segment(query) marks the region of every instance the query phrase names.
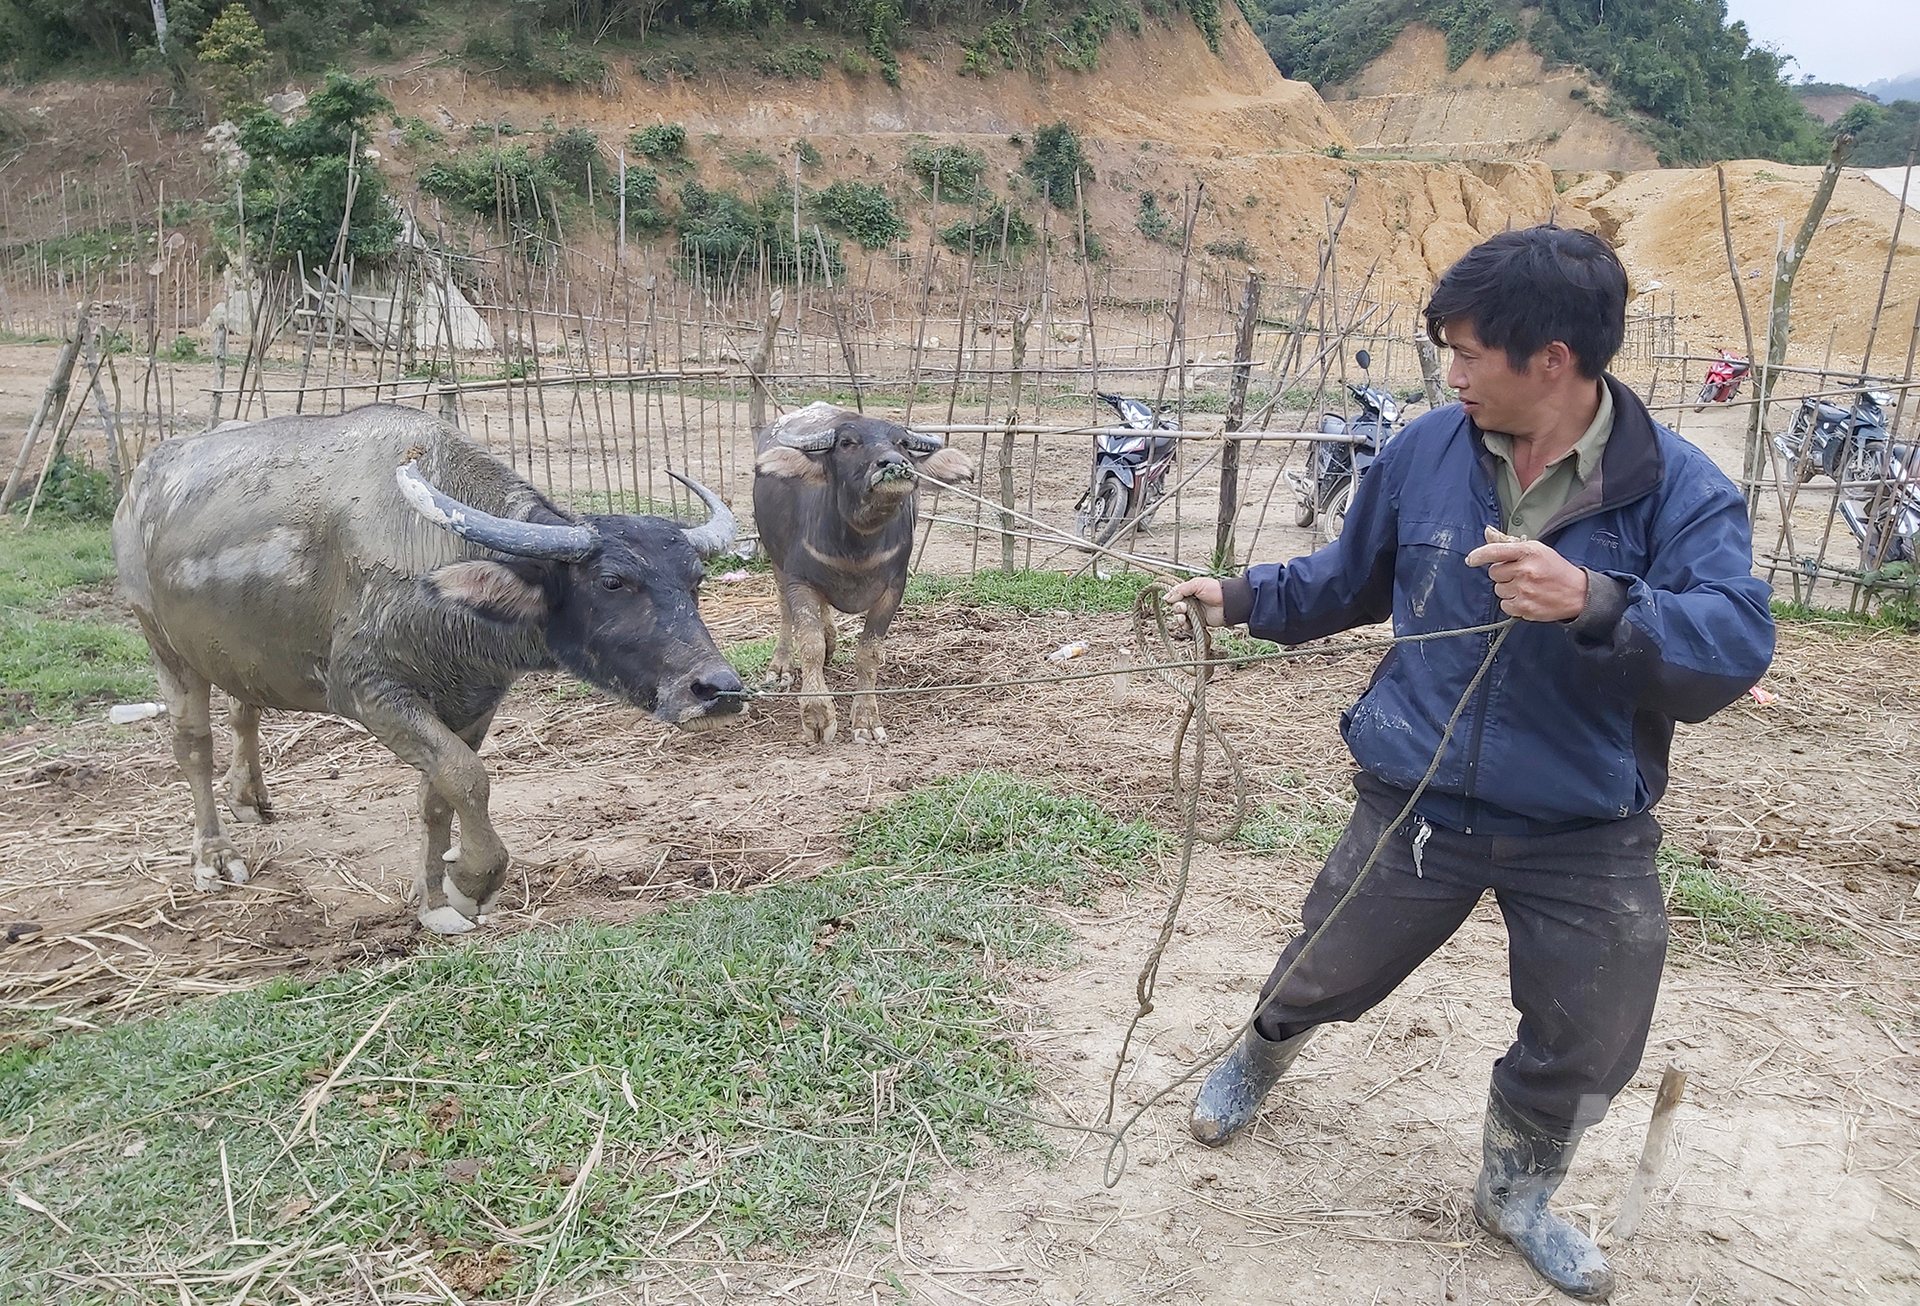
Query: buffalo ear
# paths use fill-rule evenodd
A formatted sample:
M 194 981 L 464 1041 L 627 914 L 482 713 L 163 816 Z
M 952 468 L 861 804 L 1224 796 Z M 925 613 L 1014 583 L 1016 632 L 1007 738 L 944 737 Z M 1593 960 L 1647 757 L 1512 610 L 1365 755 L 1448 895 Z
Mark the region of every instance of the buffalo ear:
M 918 465 L 921 475 L 949 484 L 973 480 L 974 470 L 971 459 L 956 449 L 946 447 L 931 453 Z
M 818 484 L 826 484 L 827 476 L 822 464 L 799 449 L 775 444 L 761 452 L 756 458 L 755 469 L 759 474 L 800 480 Z
M 442 566 L 429 573 L 424 579 L 437 595 L 486 619 L 517 624 L 532 621 L 544 612 L 546 605 L 544 588 L 511 564 L 485 560 L 468 560 Z

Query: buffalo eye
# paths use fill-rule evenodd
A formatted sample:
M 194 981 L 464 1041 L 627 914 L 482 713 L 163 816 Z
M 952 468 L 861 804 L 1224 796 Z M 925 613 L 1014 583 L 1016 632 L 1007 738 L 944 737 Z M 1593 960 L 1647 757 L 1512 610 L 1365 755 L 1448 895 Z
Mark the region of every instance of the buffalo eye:
M 618 591 L 624 587 L 623 579 L 617 575 L 605 575 L 600 578 L 600 584 L 603 589 L 610 591 Z

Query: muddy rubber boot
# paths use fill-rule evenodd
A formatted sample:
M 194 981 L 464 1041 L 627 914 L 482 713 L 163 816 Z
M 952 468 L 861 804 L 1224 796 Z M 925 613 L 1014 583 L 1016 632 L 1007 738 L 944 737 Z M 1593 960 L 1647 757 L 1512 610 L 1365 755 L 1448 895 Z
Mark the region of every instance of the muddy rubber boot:
M 1312 1029 L 1280 1042 L 1269 1041 L 1250 1027 L 1232 1052 L 1214 1067 L 1198 1093 L 1189 1124 L 1192 1134 L 1199 1141 L 1213 1148 L 1223 1145 L 1254 1120 L 1261 1102 L 1312 1036 Z
M 1594 1241 L 1548 1210 L 1548 1201 L 1565 1176 L 1579 1137 L 1559 1138 L 1518 1114 L 1495 1089 L 1490 1091 L 1483 1141 L 1483 1168 L 1475 1188 L 1474 1211 L 1477 1222 L 1488 1232 L 1512 1244 L 1539 1275 L 1564 1294 L 1582 1301 L 1605 1301 L 1614 1288 L 1613 1273 Z

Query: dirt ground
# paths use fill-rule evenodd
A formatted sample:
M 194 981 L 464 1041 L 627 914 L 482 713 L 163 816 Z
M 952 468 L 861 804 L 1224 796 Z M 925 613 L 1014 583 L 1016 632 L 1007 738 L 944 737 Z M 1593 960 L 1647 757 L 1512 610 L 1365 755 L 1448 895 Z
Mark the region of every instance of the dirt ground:
M 1709 953 L 1682 920 L 1645 1067 L 1580 1153 L 1562 1208 L 1604 1230 L 1640 1147 L 1653 1086 L 1668 1059 L 1692 1071 L 1677 1138 L 1637 1240 L 1615 1253 L 1623 1302 L 1902 1302 L 1920 1286 L 1920 1058 L 1919 814 L 1913 744 L 1920 699 L 1896 670 L 1920 652 L 1920 640 L 1798 626 L 1785 630 L 1766 708 L 1747 700 L 1679 737 L 1664 821 L 1675 844 L 1702 853 L 1804 922 L 1846 932 L 1848 946 Z M 1191 1085 L 1150 1108 L 1131 1138 L 1130 1166 L 1113 1189 L 1102 1186 L 1103 1143 L 1063 1132 L 1056 1160 L 1004 1155 L 966 1172 L 929 1163 L 929 1185 L 810 1263 L 713 1263 L 701 1300 L 873 1301 L 892 1274 L 925 1302 L 1542 1302 L 1549 1297 L 1517 1258 L 1476 1233 L 1467 1209 L 1488 1067 L 1511 1036 L 1498 915 L 1486 908 L 1380 1010 L 1319 1040 L 1249 1136 L 1215 1154 L 1184 1137 Z M 805 875 L 839 856 L 841 823 L 929 777 L 1001 766 L 1174 825 L 1167 786 L 1172 695 L 1137 672 L 1129 680 L 890 700 L 888 746 L 803 748 L 791 703 L 761 705 L 726 732 L 686 736 L 558 682 L 532 680 L 513 693 L 486 747 L 496 819 L 517 860 L 503 931 L 630 917 L 670 901 Z M 0 873 L 0 918 L 40 923 L 39 937 L 0 949 L 0 984 L 9 1003 L 87 998 L 62 1010 L 79 1027 L 288 972 L 317 973 L 430 946 L 400 901 L 418 837 L 413 774 L 352 725 L 288 715 L 270 717 L 262 737 L 278 821 L 236 832 L 258 878 L 243 888 L 199 896 L 186 876 L 190 802 L 159 727 L 99 723 L 0 741 L 0 827 L 11 850 Z M 1303 858 L 1203 849 L 1150 1015 L 1122 1080 L 1122 1108 L 1145 1102 L 1233 1030 L 1284 938 L 1315 866 Z M 1036 1109 L 1087 1123 L 1098 1119 L 1140 966 L 1167 903 L 1171 868 L 1070 917 L 1084 960 L 1062 973 L 1013 973 L 1007 1011 L 1043 1082 Z M 1372 655 L 1339 655 L 1335 640 L 1324 658 L 1227 672 L 1209 697 L 1262 802 L 1340 803 L 1348 767 L 1334 718 L 1365 682 Z M 892 684 L 925 684 L 1043 673 L 1043 654 L 1073 637 L 1090 643 L 1087 666 L 1113 666 L 1132 642 L 1125 618 L 1015 614 L 946 602 L 903 615 Z M 706 615 L 723 643 L 770 633 L 774 610 L 766 578 L 712 587 Z

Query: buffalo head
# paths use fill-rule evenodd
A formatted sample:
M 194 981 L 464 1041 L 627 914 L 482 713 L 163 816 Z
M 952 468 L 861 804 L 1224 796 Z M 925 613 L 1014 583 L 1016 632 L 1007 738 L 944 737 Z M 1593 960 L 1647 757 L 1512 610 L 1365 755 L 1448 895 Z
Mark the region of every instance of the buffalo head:
M 961 453 L 945 448 L 941 438 L 856 413 L 822 401 L 780 417 L 767 431 L 755 469 L 767 475 L 790 477 L 832 487 L 839 518 L 859 533 L 870 533 L 885 526 L 912 494 L 921 477 L 949 483 L 972 478 L 971 462 Z
M 536 522 L 493 516 L 459 502 L 430 485 L 409 462 L 396 470 L 399 487 L 410 504 L 435 525 L 509 558 L 504 561 L 468 560 L 436 568 L 425 580 L 439 595 L 492 620 L 538 627 L 554 660 L 567 671 L 674 724 L 691 727 L 740 710 L 743 683 L 715 645 L 698 612 L 698 589 L 704 573 L 702 560 L 726 550 L 734 536 L 734 519 L 724 503 L 706 487 L 676 475 L 708 507 L 709 521 L 691 530 L 659 517 L 617 514 L 589 516 L 579 521 Z

